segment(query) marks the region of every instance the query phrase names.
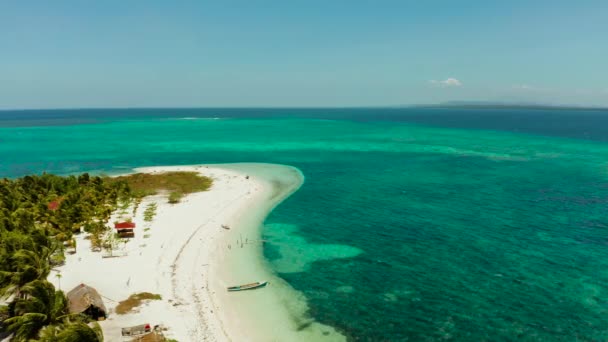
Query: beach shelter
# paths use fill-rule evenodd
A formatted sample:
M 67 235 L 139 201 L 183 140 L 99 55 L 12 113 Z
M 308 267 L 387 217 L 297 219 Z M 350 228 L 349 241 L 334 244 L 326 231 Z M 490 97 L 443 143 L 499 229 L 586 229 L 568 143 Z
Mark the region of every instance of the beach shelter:
M 135 223 L 133 222 L 116 222 L 115 225 L 115 229 L 132 229 L 136 227 Z
M 69 302 L 69 310 L 71 314 L 83 313 L 97 320 L 106 318 L 107 314 L 106 308 L 99 293 L 93 288 L 84 284 L 80 284 L 66 294 Z
M 115 228 L 120 237 L 134 237 L 134 230 L 135 226 L 136 226 L 134 222 L 116 222 L 115 224 Z

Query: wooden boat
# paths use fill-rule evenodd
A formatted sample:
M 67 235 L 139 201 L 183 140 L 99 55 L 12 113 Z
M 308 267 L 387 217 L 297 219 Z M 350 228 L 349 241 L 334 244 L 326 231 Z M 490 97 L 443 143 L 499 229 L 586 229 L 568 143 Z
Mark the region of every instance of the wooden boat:
M 225 224 L 221 225 L 221 227 L 227 230 L 228 230 L 231 228 L 227 225 L 223 225 Z
M 255 289 L 265 287 L 269 283 L 266 281 L 262 282 L 256 282 L 248 284 L 236 286 L 228 287 L 227 290 L 230 291 L 239 291 Z

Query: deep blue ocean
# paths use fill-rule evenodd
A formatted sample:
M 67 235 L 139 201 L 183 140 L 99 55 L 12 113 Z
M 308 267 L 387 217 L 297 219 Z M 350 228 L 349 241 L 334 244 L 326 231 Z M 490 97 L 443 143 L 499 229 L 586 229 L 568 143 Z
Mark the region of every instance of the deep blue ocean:
M 307 178 L 302 188 L 273 211 L 264 225 L 265 255 L 278 275 L 307 297 L 312 318 L 335 327 L 353 341 L 522 341 L 608 341 L 608 111 L 572 110 L 397 108 L 323 109 L 234 109 L 137 109 L 25 111 L 0 111 L 0 177 L 15 177 L 43 171 L 64 174 L 80 172 L 117 173 L 139 166 L 239 162 L 281 163 L 298 167 Z

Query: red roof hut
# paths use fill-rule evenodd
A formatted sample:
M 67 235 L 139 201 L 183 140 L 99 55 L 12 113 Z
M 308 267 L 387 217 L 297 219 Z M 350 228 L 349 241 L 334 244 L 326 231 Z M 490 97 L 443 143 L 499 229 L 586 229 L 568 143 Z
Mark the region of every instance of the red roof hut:
M 48 204 L 48 209 L 51 210 L 57 210 L 59 207 L 59 202 L 57 201 L 53 201 L 49 203 Z
M 116 223 L 115 224 L 115 229 L 134 229 L 136 225 L 135 224 L 134 222 L 118 222 Z
M 115 223 L 115 228 L 117 232 L 120 237 L 127 238 L 134 237 L 134 233 L 133 229 L 136 227 L 135 223 L 131 222 L 119 222 Z

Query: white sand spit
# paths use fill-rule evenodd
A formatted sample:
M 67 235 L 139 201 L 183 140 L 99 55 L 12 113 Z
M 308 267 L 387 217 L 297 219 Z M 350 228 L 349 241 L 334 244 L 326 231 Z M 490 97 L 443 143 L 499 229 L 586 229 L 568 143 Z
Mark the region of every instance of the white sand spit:
M 146 323 L 168 327 L 165 335 L 180 342 L 193 341 L 298 341 L 343 340 L 343 336 L 330 327 L 322 325 L 306 318 L 306 303 L 302 296 L 270 272 L 262 255 L 260 227 L 264 219 L 275 206 L 299 188 L 303 181 L 301 173 L 292 167 L 268 164 L 225 164 L 227 165 L 149 167 L 135 170 L 139 172 L 194 171 L 213 178 L 214 182 L 211 190 L 185 196 L 179 204 L 171 205 L 164 196 L 145 197 L 133 219 L 136 224 L 135 236 L 112 253 L 119 257 L 103 258 L 104 252 L 92 252 L 84 233 L 77 238 L 77 254 L 67 256 L 66 264 L 50 273 L 49 280 L 66 292 L 83 282 L 93 287 L 104 297 L 105 305 L 110 312 L 107 320 L 101 323 L 106 341 L 122 341 L 121 328 Z M 119 315 L 113 311 L 119 302 L 138 292 L 149 292 L 162 295 L 162 300 L 147 302 L 132 313 Z M 226 286 L 248 283 L 259 280 L 269 280 L 271 285 L 263 289 L 233 293 L 226 292 Z M 157 212 L 152 223 L 145 222 L 143 213 L 147 205 L 153 202 L 157 204 Z M 231 229 L 223 229 L 221 225 L 228 225 Z M 117 213 L 111 222 L 119 218 Z

